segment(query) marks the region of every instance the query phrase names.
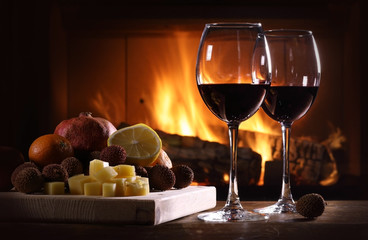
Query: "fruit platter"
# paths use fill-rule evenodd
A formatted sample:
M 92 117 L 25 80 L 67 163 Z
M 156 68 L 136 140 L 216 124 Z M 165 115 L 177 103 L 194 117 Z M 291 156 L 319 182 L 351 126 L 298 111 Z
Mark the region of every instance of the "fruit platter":
M 117 129 L 106 119 L 94 117 L 89 113 L 82 113 L 77 117 L 62 121 L 56 127 L 54 132 L 40 136 L 30 145 L 27 158 L 12 148 L 2 148 L 0 157 L 7 159 L 1 161 L 2 167 L 2 182 L 0 188 L 0 220 L 55 222 L 102 223 L 143 224 L 155 225 L 212 208 L 216 206 L 216 188 L 209 186 L 193 186 L 192 182 L 195 174 L 188 165 L 175 165 L 162 147 L 161 139 L 153 129 L 142 123 L 137 124 Z

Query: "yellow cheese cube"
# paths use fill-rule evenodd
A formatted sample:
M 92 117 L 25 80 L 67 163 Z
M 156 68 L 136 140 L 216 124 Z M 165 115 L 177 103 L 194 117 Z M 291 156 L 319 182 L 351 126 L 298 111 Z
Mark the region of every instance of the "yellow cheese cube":
M 46 182 L 44 185 L 44 190 L 45 194 L 52 195 L 61 195 L 65 194 L 65 183 L 63 182 Z
M 103 183 L 102 186 L 102 195 L 105 197 L 114 197 L 116 192 L 116 183 Z
M 126 189 L 125 196 L 141 196 L 148 195 L 150 190 L 148 180 L 148 178 L 142 177 L 138 177 L 129 179 L 127 179 L 125 183 L 126 183 Z
M 102 184 L 99 182 L 89 182 L 84 184 L 84 195 L 91 196 L 101 196 L 102 194 Z
M 118 176 L 116 177 L 121 178 L 132 177 L 136 175 L 135 171 L 135 167 L 133 165 L 129 165 L 121 164 L 113 167 L 114 169 L 118 174 Z
M 126 178 L 114 178 L 109 181 L 109 182 L 114 183 L 116 184 L 115 195 L 116 196 L 120 197 L 125 196 L 126 187 L 125 184 Z
M 97 172 L 106 167 L 109 166 L 109 163 L 98 159 L 93 159 L 95 160 L 90 161 L 89 166 L 89 174 L 90 176 L 94 176 Z
M 95 179 L 90 176 L 87 176 L 83 174 L 79 174 L 71 177 L 68 180 L 68 182 L 70 193 L 74 195 L 83 195 L 84 193 L 84 184 L 89 182 L 93 182 L 96 181 Z
M 109 166 L 101 169 L 93 175 L 99 181 L 103 183 L 104 182 L 108 182 L 112 179 L 118 175 L 118 174 L 114 169 L 114 168 Z
M 137 176 L 136 181 L 138 180 L 141 184 L 145 184 L 149 185 L 149 178 L 145 177 L 143 177 Z

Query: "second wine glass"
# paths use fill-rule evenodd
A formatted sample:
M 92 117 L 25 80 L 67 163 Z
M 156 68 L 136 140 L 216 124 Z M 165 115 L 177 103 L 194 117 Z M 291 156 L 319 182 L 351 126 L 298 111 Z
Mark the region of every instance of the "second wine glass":
M 264 36 L 261 34 L 263 31 L 260 23 L 216 23 L 214 24 L 206 24 L 201 40 L 199 48 L 196 69 L 196 76 L 198 88 L 203 100 L 212 113 L 221 120 L 227 124 L 229 133 L 230 147 L 230 155 L 229 190 L 227 200 L 225 206 L 221 209 L 217 211 L 209 212 L 198 215 L 199 219 L 207 221 L 217 221 L 221 222 L 238 221 L 250 221 L 267 219 L 268 216 L 252 212 L 246 211 L 242 206 L 238 194 L 237 161 L 237 154 L 238 132 L 239 124 L 252 116 L 260 107 L 263 101 L 270 82 L 271 74 L 267 46 Z
M 321 71 L 318 49 L 312 32 L 307 30 L 291 30 L 282 29 L 276 30 L 265 31 L 270 53 L 272 66 L 272 82 L 262 107 L 268 116 L 277 121 L 281 124 L 283 148 L 283 162 L 282 185 L 281 194 L 278 201 L 274 204 L 265 208 L 255 209 L 256 212 L 271 214 L 274 213 L 296 213 L 296 207 L 292 195 L 290 185 L 289 154 L 289 150 L 291 129 L 293 122 L 304 116 L 313 104 L 319 87 Z

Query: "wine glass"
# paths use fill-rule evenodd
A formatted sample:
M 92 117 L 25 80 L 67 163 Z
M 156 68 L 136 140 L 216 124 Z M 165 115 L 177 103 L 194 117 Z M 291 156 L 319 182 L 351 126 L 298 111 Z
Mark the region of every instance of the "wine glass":
M 278 201 L 273 205 L 258 209 L 254 209 L 256 212 L 269 214 L 274 213 L 296 213 L 296 207 L 292 195 L 290 185 L 289 158 L 289 146 L 292 123 L 305 115 L 312 105 L 315 99 L 320 83 L 321 70 L 318 49 L 312 32 L 307 30 L 293 30 L 281 29 L 265 31 L 264 33 L 267 39 L 271 58 L 272 68 L 272 82 L 270 88 L 262 105 L 262 108 L 266 113 L 270 117 L 281 124 L 283 148 L 283 164 L 282 187 L 281 194 Z
M 251 221 L 268 219 L 267 215 L 246 211 L 242 206 L 238 194 L 237 169 L 237 156 L 238 130 L 240 123 L 251 117 L 260 107 L 265 97 L 267 89 L 270 85 L 271 71 L 269 68 L 270 63 L 270 59 L 268 55 L 267 44 L 263 35 L 261 34 L 263 31 L 260 23 L 213 23 L 211 24 L 206 24 L 202 35 L 198 52 L 196 68 L 196 78 L 198 89 L 203 100 L 209 109 L 214 115 L 227 124 L 229 133 L 230 145 L 230 171 L 229 190 L 225 206 L 221 209 L 217 211 L 203 213 L 198 215 L 199 219 L 206 221 L 228 222 L 235 221 Z

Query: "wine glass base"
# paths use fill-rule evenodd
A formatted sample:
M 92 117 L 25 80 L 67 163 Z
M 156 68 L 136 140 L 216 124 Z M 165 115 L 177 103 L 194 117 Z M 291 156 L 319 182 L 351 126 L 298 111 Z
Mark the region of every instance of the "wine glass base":
M 198 215 L 198 219 L 205 221 L 212 222 L 233 222 L 252 221 L 259 221 L 266 220 L 270 217 L 269 216 L 261 213 L 258 213 L 247 211 L 241 208 L 242 209 L 234 209 L 225 206 L 225 207 L 219 210 L 215 211 L 202 213 Z
M 297 213 L 296 208 L 294 201 L 287 201 L 279 200 L 279 201 L 272 205 L 262 208 L 254 209 L 255 212 L 265 214 L 271 214 L 290 213 Z

